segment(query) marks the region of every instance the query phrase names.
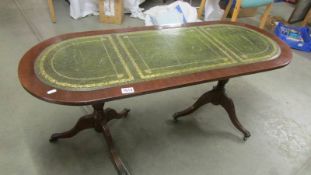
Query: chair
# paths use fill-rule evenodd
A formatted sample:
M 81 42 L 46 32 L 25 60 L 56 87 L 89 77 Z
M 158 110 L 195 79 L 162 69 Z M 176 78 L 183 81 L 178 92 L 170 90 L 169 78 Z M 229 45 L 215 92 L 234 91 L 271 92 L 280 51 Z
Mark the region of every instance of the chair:
M 56 22 L 56 18 L 55 13 L 54 3 L 53 0 L 48 0 L 48 4 L 50 15 L 51 20 L 54 24 Z
M 311 24 L 311 7 L 308 13 L 304 19 L 302 23 L 302 26 L 306 26 L 308 23 L 309 21 Z
M 51 21 L 54 23 L 56 23 L 56 18 L 54 4 L 54 0 L 48 0 L 48 4 L 50 16 Z M 69 4 L 70 4 L 70 1 L 68 0 L 64 0 Z
M 311 23 L 311 6 L 309 10 L 309 11 L 306 16 L 304 20 L 302 21 L 301 25 L 304 26 L 308 25 L 308 23 Z
M 199 19 L 203 19 L 203 13 L 205 10 L 206 0 L 201 0 L 201 2 L 199 8 L 197 10 L 198 17 Z M 217 4 L 218 3 L 219 5 L 220 0 L 215 0 Z M 208 0 L 210 1 L 212 0 Z
M 198 18 L 202 19 L 203 15 L 203 13 L 205 6 L 206 0 L 201 0 L 201 1 L 197 14 L 198 12 Z
M 250 8 L 262 6 L 266 6 L 266 8 L 263 15 L 261 17 L 259 28 L 264 28 L 267 18 L 272 8 L 273 0 L 236 0 L 236 2 L 232 16 L 231 21 L 236 22 L 239 14 L 240 8 Z M 233 3 L 233 0 L 229 0 L 229 3 L 228 3 L 223 16 L 222 19 L 223 20 L 226 18 L 230 10 Z

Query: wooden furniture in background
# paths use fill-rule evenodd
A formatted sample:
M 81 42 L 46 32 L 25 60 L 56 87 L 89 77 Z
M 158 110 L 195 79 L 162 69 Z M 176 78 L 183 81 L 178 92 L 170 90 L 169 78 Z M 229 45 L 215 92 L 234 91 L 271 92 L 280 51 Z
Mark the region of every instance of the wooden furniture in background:
M 99 6 L 99 18 L 100 22 L 107 23 L 117 24 L 121 24 L 123 20 L 123 0 L 110 0 L 115 2 L 114 7 L 114 16 L 109 16 L 105 15 L 104 8 L 104 0 L 98 0 Z M 50 16 L 51 21 L 54 23 L 56 23 L 56 17 L 55 13 L 54 0 L 48 0 L 48 4 Z M 69 3 L 69 1 L 67 0 L 66 1 Z
M 51 21 L 54 23 L 56 22 L 55 10 L 54 3 L 53 1 L 55 0 L 48 0 L 48 4 L 50 16 Z
M 304 21 L 304 18 L 305 20 L 307 16 L 309 11 L 311 8 L 311 0 L 299 0 L 297 4 L 296 3 L 294 11 L 291 14 L 288 20 L 288 23 L 291 24 L 299 22 Z
M 203 18 L 203 14 L 205 6 L 206 0 L 201 0 L 201 1 L 198 11 L 198 18 L 202 19 Z
M 259 8 L 255 7 L 253 8 L 244 8 L 240 9 L 238 17 L 240 18 L 243 17 L 251 17 L 255 16 L 256 12 L 257 14 L 257 9 Z M 202 0 L 198 9 L 198 17 L 199 19 L 203 19 L 205 7 L 206 0 Z M 220 0 L 219 3 L 219 5 L 221 9 L 225 9 L 226 8 L 226 4 L 222 1 Z M 229 11 L 228 15 L 231 16 L 232 11 Z
M 307 24 L 311 22 L 311 8 L 308 13 L 302 23 L 302 26 L 306 26 Z
M 266 8 L 263 15 L 261 17 L 260 21 L 259 28 L 263 29 L 265 25 L 267 18 L 272 8 L 273 0 L 236 0 L 236 2 L 233 13 L 231 19 L 232 22 L 236 22 L 241 8 L 246 8 L 262 6 L 266 5 Z M 224 20 L 228 15 L 233 3 L 233 0 L 229 0 L 229 3 L 228 3 L 223 16 L 222 19 Z
M 100 22 L 105 23 L 117 24 L 121 24 L 122 23 L 124 14 L 123 13 L 123 0 L 108 0 L 110 1 L 114 1 L 114 16 L 109 16 L 105 15 L 104 4 L 104 0 L 99 0 L 99 14 Z

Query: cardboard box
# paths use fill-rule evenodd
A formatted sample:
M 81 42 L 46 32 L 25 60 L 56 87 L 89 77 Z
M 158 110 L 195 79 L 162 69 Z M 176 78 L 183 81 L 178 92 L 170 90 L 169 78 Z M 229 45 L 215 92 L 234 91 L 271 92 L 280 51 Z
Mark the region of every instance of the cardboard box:
M 258 8 L 241 8 L 239 14 L 238 18 L 239 17 L 252 17 L 256 15 L 257 11 Z

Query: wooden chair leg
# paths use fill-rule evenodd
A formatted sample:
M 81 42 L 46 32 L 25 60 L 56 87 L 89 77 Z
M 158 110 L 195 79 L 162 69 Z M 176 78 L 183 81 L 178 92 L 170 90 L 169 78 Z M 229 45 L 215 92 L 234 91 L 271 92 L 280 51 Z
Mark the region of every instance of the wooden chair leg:
M 103 22 L 104 18 L 104 1 L 102 0 L 98 0 L 99 14 L 99 18 L 100 22 Z
M 51 20 L 54 24 L 56 21 L 55 10 L 53 2 L 53 0 L 48 0 L 48 4 L 50 15 Z
M 241 0 L 237 0 L 236 3 L 236 5 L 235 5 L 231 20 L 232 22 L 236 22 L 238 17 L 241 5 Z
M 203 13 L 205 6 L 206 0 L 201 0 L 200 6 L 198 10 L 198 18 L 202 19 L 203 17 Z
M 222 17 L 222 20 L 226 20 L 225 19 L 228 15 L 230 11 L 233 1 L 234 0 L 229 0 L 228 4 L 227 5 L 224 13 Z
M 268 5 L 267 6 L 264 12 L 264 13 L 261 18 L 259 28 L 263 29 L 266 23 L 268 17 L 272 8 L 272 3 Z
M 311 9 L 310 9 L 304 20 L 301 25 L 304 26 L 306 26 L 309 21 L 311 21 Z

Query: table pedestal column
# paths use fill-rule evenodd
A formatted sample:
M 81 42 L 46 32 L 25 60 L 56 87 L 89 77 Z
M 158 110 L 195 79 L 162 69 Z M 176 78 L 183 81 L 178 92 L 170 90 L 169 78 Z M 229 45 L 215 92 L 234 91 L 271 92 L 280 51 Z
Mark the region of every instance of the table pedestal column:
M 211 103 L 215 105 L 221 105 L 227 112 L 231 121 L 236 128 L 244 134 L 244 140 L 246 140 L 249 136 L 250 138 L 250 132 L 245 129 L 239 121 L 236 115 L 235 109 L 233 101 L 229 98 L 225 92 L 225 86 L 229 79 L 225 79 L 227 80 L 222 80 L 218 81 L 218 84 L 211 90 L 203 94 L 193 105 L 186 109 L 182 111 L 178 112 L 173 115 L 175 122 L 179 118 L 189 114 L 195 111 L 200 107 L 206 104 Z
M 118 119 L 126 117 L 128 113 L 131 110 L 127 109 L 124 109 L 121 113 L 117 113 L 114 109 L 108 108 L 104 110 L 104 102 L 99 104 L 92 105 L 92 106 L 94 110 L 93 114 L 87 115 L 80 118 L 73 128 L 69 130 L 62 133 L 58 133 L 52 134 L 52 135 L 49 140 L 51 142 L 55 142 L 59 139 L 71 138 L 77 134 L 81 131 L 87 129 L 94 128 L 96 132 L 101 132 L 106 140 L 109 150 L 110 151 L 112 160 L 117 170 L 119 175 L 130 175 L 129 171 L 128 170 L 122 161 L 117 152 L 114 146 L 114 145 L 111 134 L 107 125 L 108 122 L 113 119 Z

